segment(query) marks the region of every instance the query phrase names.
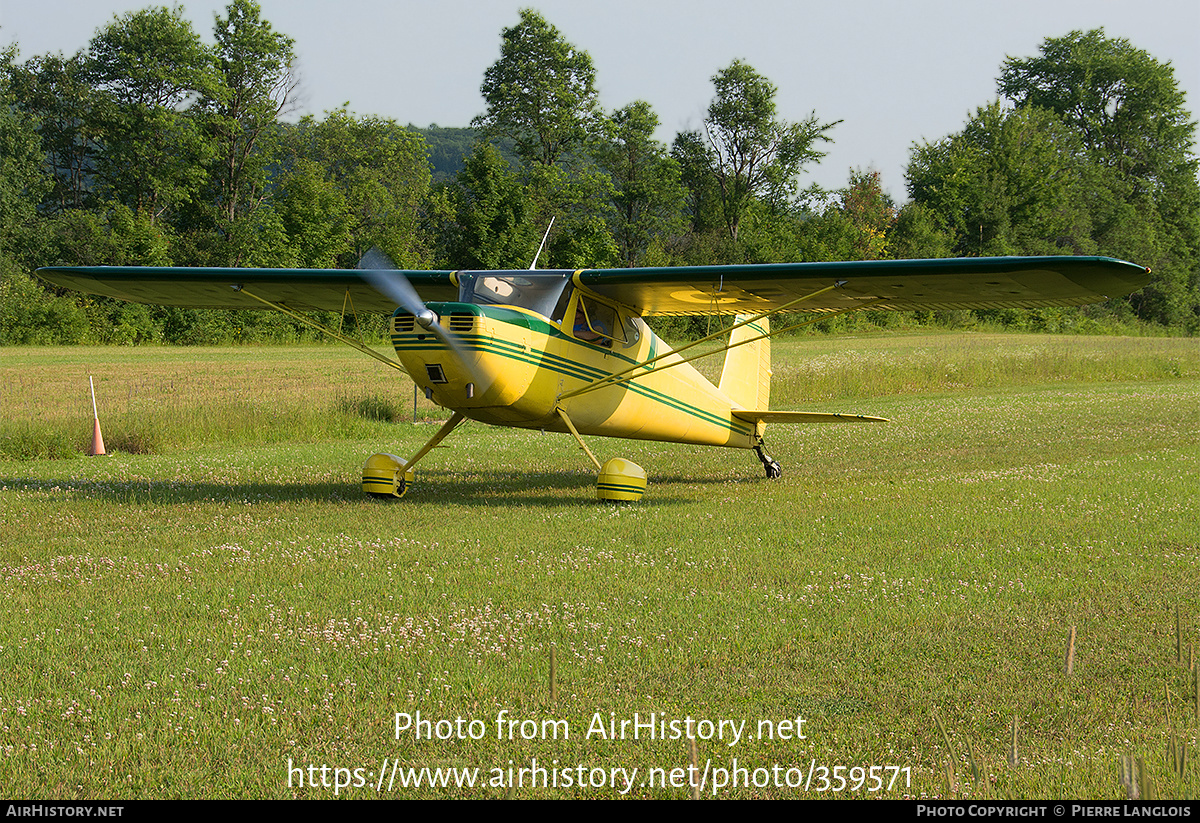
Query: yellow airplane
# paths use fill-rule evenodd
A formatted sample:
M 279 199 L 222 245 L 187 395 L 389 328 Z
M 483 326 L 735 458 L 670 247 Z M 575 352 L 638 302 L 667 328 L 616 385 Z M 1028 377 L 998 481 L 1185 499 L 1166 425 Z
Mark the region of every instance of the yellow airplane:
M 615 457 L 601 465 L 582 437 L 591 435 L 754 449 L 769 478 L 780 477 L 780 465 L 763 451 L 767 423 L 886 422 L 877 417 L 769 410 L 771 334 L 839 314 L 866 309 L 899 310 L 1039 307 L 1080 305 L 1130 293 L 1149 282 L 1148 268 L 1104 257 L 1023 257 L 776 264 L 598 270 L 398 271 L 381 255 L 367 254 L 358 270 L 319 270 L 113 267 L 49 267 L 37 271 L 42 278 L 66 288 L 138 302 L 197 308 L 273 308 L 316 326 L 302 311 L 389 312 L 397 362 L 329 328 L 318 328 L 409 374 L 428 398 L 453 412 L 448 422 L 407 461 L 390 454 L 373 454 L 363 466 L 363 491 L 379 497 L 402 497 L 414 481 L 414 466 L 466 418 L 496 425 L 570 433 L 598 469 L 597 495 L 604 500 L 640 500 L 646 489 L 646 471 L 630 461 Z M 644 316 L 735 315 L 727 341 L 717 351 L 693 356 L 688 350 L 717 336 L 671 349 L 646 326 Z M 725 351 L 722 376 L 715 386 L 690 364 L 694 358 Z M 772 316 L 809 315 L 771 331 Z

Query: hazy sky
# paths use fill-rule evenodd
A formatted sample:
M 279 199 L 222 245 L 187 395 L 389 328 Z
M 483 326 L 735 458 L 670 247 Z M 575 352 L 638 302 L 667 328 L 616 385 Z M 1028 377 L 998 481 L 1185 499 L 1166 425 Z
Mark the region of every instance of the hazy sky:
M 572 44 L 591 53 L 596 69 L 601 105 L 610 111 L 639 99 L 649 101 L 663 124 L 658 137 L 668 144 L 678 131 L 698 126 L 713 95 L 712 76 L 735 59 L 744 60 L 777 85 L 779 117 L 795 121 L 814 113 L 824 122 L 840 121 L 825 159 L 803 178 L 833 189 L 846 185 L 850 168 L 875 168 L 896 200 L 905 200 L 904 170 L 912 144 L 960 131 L 970 112 L 996 98 L 995 81 L 1004 58 L 1033 56 L 1044 39 L 1099 27 L 1172 64 L 1194 114 L 1200 89 L 1200 3 L 1195 0 L 850 0 L 846 2 L 801 0 L 438 0 L 260 0 L 264 18 L 296 42 L 303 112 L 321 113 L 345 104 L 358 115 L 377 115 L 419 125 L 464 126 L 485 108 L 479 90 L 485 69 L 498 58 L 501 29 L 516 24 L 520 7 L 537 8 Z M 135 0 L 0 0 L 0 45 L 18 44 L 22 58 L 53 52 L 74 54 L 117 15 L 154 4 Z M 190 0 L 182 5 L 200 36 L 212 43 L 212 20 L 229 0 Z

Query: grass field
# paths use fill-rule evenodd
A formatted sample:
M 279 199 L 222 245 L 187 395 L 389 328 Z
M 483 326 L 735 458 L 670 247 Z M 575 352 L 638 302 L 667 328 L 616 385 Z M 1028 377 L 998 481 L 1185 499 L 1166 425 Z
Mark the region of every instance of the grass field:
M 30 798 L 246 797 L 688 797 L 693 756 L 704 797 L 1127 798 L 1121 770 L 1132 761 L 1141 797 L 1196 798 L 1200 785 L 1195 649 L 1200 632 L 1200 346 L 1195 340 L 941 334 L 791 339 L 776 343 L 773 408 L 859 412 L 890 417 L 891 424 L 768 428 L 768 444 L 785 477 L 770 483 L 749 452 L 592 439 L 598 457 L 626 456 L 648 469 L 651 489 L 638 505 L 596 503 L 591 468 L 570 437 L 466 425 L 426 459 L 407 498 L 389 505 L 361 498 L 360 461 L 373 452 L 412 453 L 446 414 L 414 399 L 410 381 L 353 352 L 332 347 L 4 349 L 0 370 L 0 795 Z M 87 375 L 94 375 L 109 457 L 80 458 L 93 428 Z

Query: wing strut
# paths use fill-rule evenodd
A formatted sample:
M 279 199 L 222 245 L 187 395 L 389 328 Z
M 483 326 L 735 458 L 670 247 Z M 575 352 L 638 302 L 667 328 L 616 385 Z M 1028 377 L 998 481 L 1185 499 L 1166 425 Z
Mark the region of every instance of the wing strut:
M 729 329 L 723 329 L 692 342 L 678 349 L 672 349 L 663 354 L 641 362 L 621 371 L 567 393 L 560 395 L 560 400 L 586 393 L 609 384 L 619 382 L 632 372 L 670 356 L 694 347 L 718 337 L 723 337 L 731 331 L 783 311 L 801 302 L 815 297 L 844 285 L 847 281 L 841 280 L 829 286 L 802 296 L 779 307 L 752 316 L 746 320 L 736 324 Z M 718 351 L 697 356 L 702 357 L 718 353 Z M 826 314 L 821 319 L 833 315 Z M 668 368 L 675 363 L 663 368 Z
M 339 320 L 338 332 L 340 333 L 344 322 L 347 306 L 349 306 L 350 310 L 356 321 L 357 321 L 357 313 L 354 307 L 353 301 L 351 297 L 350 290 L 347 288 L 344 295 L 342 311 Z
M 655 368 L 639 375 L 631 375 L 630 373 L 668 356 L 686 350 L 715 337 L 722 336 L 736 329 L 786 309 L 786 307 L 759 314 L 728 329 L 717 332 L 680 348 L 635 365 L 621 372 L 593 382 L 573 391 L 560 395 L 559 399 L 582 395 L 599 388 L 631 380 L 710 356 L 789 331 L 819 322 L 844 314 L 866 309 L 883 301 L 883 298 L 877 298 L 860 305 L 822 314 L 804 321 L 734 343 L 713 351 L 708 351 Z M 811 297 L 835 287 L 829 287 L 806 297 Z
M 405 465 L 405 469 L 410 469 L 422 458 L 426 455 L 434 448 L 460 424 L 466 418 L 462 413 L 456 411 L 452 416 L 439 430 Z
M 875 299 L 861 305 L 823 314 L 813 318 L 763 334 L 725 346 L 717 350 L 701 353 L 679 361 L 664 365 L 660 368 L 651 370 L 648 374 L 656 371 L 660 371 L 710 356 L 773 336 L 782 332 L 789 331 L 841 315 L 869 308 L 883 299 Z M 634 375 L 617 382 L 623 382 L 643 375 Z M 580 394 L 594 386 L 589 386 L 579 391 Z M 731 327 L 730 332 L 735 327 Z
M 402 372 L 407 373 L 401 364 L 373 350 L 364 343 L 325 326 L 279 303 L 265 299 L 248 291 L 240 284 L 233 284 L 233 289 L 299 321 L 384 363 Z

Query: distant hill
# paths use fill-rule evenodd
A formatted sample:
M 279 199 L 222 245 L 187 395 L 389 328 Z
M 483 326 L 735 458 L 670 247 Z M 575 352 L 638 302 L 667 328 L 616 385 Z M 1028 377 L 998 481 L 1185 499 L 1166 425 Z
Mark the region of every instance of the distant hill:
M 470 154 L 478 138 L 478 130 L 467 127 L 460 128 L 432 125 L 424 128 L 409 124 L 407 128 L 423 136 L 429 149 L 433 183 L 442 182 L 453 178 L 463 167 L 465 157 Z
M 434 124 L 427 127 L 419 127 L 410 123 L 406 128 L 421 135 L 425 140 L 429 150 L 432 170 L 432 182 L 437 183 L 453 179 L 464 166 L 464 160 L 472 151 L 479 138 L 479 130 L 467 127 L 441 127 Z M 517 162 L 510 140 L 503 140 L 498 144 L 501 154 L 513 164 Z

